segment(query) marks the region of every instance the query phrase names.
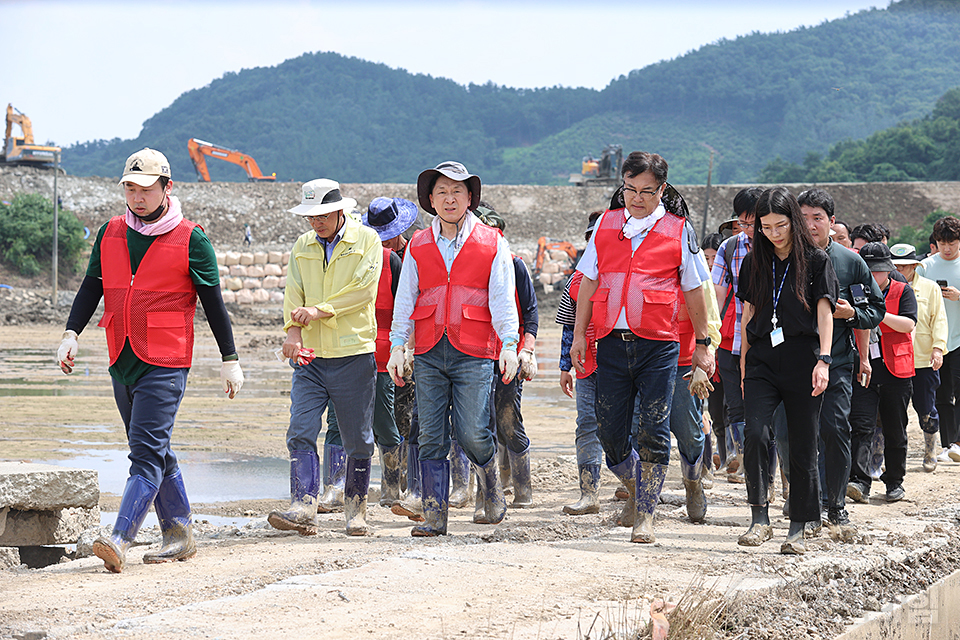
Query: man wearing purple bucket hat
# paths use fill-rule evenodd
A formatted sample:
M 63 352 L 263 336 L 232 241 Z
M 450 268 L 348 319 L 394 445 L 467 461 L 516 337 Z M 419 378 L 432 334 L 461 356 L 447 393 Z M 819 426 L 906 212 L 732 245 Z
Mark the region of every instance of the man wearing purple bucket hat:
M 480 204 L 481 179 L 469 173 L 461 163 L 448 161 L 422 172 L 417 179 L 419 206 L 436 216 L 429 228 L 417 232 L 410 242 L 404 261 L 396 299 L 391 334 L 391 354 L 387 368 L 397 386 L 403 384 L 401 377 L 408 337 L 414 334 L 418 409 L 422 501 L 424 524 L 413 527 L 413 536 L 446 535 L 449 491 L 451 430 L 477 472 L 480 492 L 473 521 L 482 524 L 498 524 L 507 512 L 495 454 L 494 436 L 489 430 L 489 393 L 495 358 L 507 383 L 517 374 L 518 317 L 516 309 L 514 271 L 508 246 L 497 231 L 480 223 L 473 211 Z M 448 423 L 446 413 L 452 399 L 453 419 Z M 497 338 L 504 344 L 498 356 L 496 346 Z

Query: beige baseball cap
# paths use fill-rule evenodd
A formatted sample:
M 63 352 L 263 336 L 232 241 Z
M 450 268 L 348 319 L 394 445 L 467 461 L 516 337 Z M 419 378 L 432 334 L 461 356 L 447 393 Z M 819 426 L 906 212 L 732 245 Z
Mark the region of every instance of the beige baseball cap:
M 148 187 L 152 185 L 161 177 L 171 178 L 170 164 L 167 159 L 161 152 L 149 148 L 145 148 L 130 156 L 126 161 L 123 175 L 119 184 L 130 182 L 143 187 Z

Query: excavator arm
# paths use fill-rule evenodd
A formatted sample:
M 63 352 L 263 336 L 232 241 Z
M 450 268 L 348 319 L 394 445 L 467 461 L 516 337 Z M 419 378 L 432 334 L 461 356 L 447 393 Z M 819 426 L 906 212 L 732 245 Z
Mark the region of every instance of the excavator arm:
M 241 166 L 246 171 L 249 181 L 276 181 L 276 174 L 264 176 L 256 162 L 251 156 L 239 151 L 218 146 L 192 137 L 188 142 L 188 152 L 198 174 L 198 181 L 209 182 L 211 181 L 206 162 L 206 157 L 212 157 Z

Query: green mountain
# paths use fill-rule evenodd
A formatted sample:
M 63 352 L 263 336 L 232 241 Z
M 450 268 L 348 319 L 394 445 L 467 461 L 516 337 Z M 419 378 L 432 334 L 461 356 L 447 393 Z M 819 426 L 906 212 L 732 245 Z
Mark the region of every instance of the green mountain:
M 144 145 L 162 149 L 172 161 L 175 178 L 191 180 L 195 174 L 186 150 L 186 140 L 195 137 L 251 154 L 265 173 L 276 172 L 278 179 L 302 181 L 325 175 L 346 182 L 413 182 L 419 171 L 444 159 L 459 159 L 489 183 L 563 184 L 588 152 L 597 154 L 608 142 L 661 153 L 670 162 L 672 183 L 705 183 L 711 148 L 714 152 L 714 183 L 752 182 L 773 159 L 800 163 L 808 152 L 825 153 L 840 140 L 864 138 L 880 130 L 930 113 L 941 94 L 960 83 L 960 3 L 946 0 L 901 0 L 884 9 L 870 9 L 813 27 L 772 34 L 757 33 L 708 45 L 675 59 L 654 64 L 615 79 L 603 90 L 563 88 L 519 89 L 493 85 L 465 85 L 330 53 L 306 54 L 276 66 L 229 73 L 202 88 L 185 93 L 146 122 L 137 139 L 87 142 L 64 150 L 65 169 L 77 175 L 117 175 L 123 158 Z M 214 180 L 245 180 L 245 174 L 237 167 L 213 160 L 207 162 Z

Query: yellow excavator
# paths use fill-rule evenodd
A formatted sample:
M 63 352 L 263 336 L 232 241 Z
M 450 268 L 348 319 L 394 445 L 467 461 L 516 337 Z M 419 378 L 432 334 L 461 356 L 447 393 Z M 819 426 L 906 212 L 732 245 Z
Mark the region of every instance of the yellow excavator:
M 2 160 L 7 164 L 27 166 L 35 166 L 43 168 L 54 168 L 57 154 L 61 151 L 60 147 L 35 144 L 31 121 L 26 115 L 8 104 L 6 111 L 6 122 L 4 152 Z M 13 124 L 19 125 L 21 132 L 21 137 L 14 137 L 13 132 Z

